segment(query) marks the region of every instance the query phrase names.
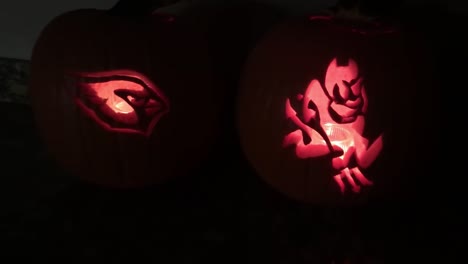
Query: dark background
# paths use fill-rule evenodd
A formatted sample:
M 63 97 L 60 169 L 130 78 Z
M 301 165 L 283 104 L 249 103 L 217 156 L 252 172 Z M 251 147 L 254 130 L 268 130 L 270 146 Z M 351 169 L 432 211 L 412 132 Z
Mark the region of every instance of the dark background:
M 0 103 L 0 114 L 3 118 L 0 127 L 0 173 L 2 180 L 0 187 L 0 243 L 0 256 L 42 261 L 55 259 L 63 263 L 81 263 L 96 259 L 111 263 L 139 263 L 141 258 L 156 263 L 264 263 L 419 263 L 426 261 L 445 263 L 463 259 L 466 246 L 465 188 L 464 149 L 464 134 L 447 128 L 437 141 L 441 146 L 433 151 L 441 160 L 428 166 L 435 168 L 426 181 L 414 187 L 414 194 L 394 202 L 372 203 L 362 207 L 350 208 L 312 206 L 289 200 L 268 187 L 255 174 L 243 158 L 234 137 L 224 144 L 229 151 L 212 159 L 191 177 L 174 180 L 163 185 L 140 190 L 120 191 L 89 185 L 79 181 L 58 167 L 48 156 L 36 131 L 32 112 L 27 104 Z M 462 39 L 466 32 L 465 2 L 448 1 L 391 1 L 377 1 L 380 5 L 370 3 L 366 5 L 368 13 L 416 22 L 430 34 L 432 44 L 437 47 L 437 57 L 441 77 L 447 80 L 440 93 L 440 107 L 445 120 L 434 120 L 434 126 L 463 125 L 463 100 L 466 47 Z M 314 10 L 310 1 L 278 1 L 268 1 L 291 15 L 305 13 L 304 5 L 311 11 L 334 5 L 334 1 L 317 1 Z
M 64 12 L 81 8 L 91 8 L 106 9 L 112 7 L 117 0 L 70 0 L 66 1 L 56 0 L 43 0 L 39 1 L 23 0 L 17 0 L 13 1 L 0 1 L 0 57 L 4 57 L 22 59 L 29 59 L 32 47 L 41 29 L 54 17 Z M 265 3 L 279 7 L 289 13 L 296 14 L 311 12 L 328 7 L 335 4 L 338 0 L 246 0 L 250 2 L 258 2 Z M 443 7 L 439 9 L 446 9 L 452 13 L 463 14 L 467 14 L 468 10 L 468 2 L 461 0 L 396 0 L 392 1 L 388 0 L 382 1 L 370 1 L 379 6 L 381 2 L 390 3 L 394 5 L 403 5 L 406 7 L 416 7 L 415 13 L 424 13 L 424 7 L 428 6 L 435 3 Z M 213 0 L 183 0 L 183 2 L 167 9 L 173 12 L 178 12 L 186 6 L 195 3 L 210 3 L 218 5 L 227 5 L 241 0 L 225 0 L 221 1 Z

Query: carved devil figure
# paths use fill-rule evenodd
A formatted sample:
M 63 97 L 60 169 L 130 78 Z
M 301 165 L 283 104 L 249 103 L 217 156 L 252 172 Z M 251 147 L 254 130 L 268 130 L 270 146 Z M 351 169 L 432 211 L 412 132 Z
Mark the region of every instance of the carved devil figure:
M 430 161 L 435 159 L 434 143 L 438 133 L 437 121 L 443 108 L 433 95 L 447 84 L 441 84 L 435 67 L 431 49 L 425 37 L 412 27 L 391 24 L 381 21 L 357 21 L 352 19 L 329 16 L 313 16 L 306 18 L 292 19 L 279 24 L 259 41 L 245 64 L 240 84 L 237 107 L 237 125 L 241 147 L 255 174 L 265 182 L 266 186 L 284 197 L 316 206 L 359 206 L 372 203 L 403 201 L 410 197 L 431 172 L 424 171 Z
M 298 95 L 297 100 L 302 102 L 302 109 L 294 109 L 288 97 L 285 104 L 286 118 L 291 119 L 298 129 L 286 135 L 283 144 L 284 148 L 294 144 L 296 156 L 302 159 L 314 158 L 332 153 L 332 167 L 339 172 L 333 177 L 343 194 L 345 190 L 344 178 L 351 185 L 354 192 L 360 192 L 360 184 L 366 186 L 372 185 L 371 181 L 364 176 L 361 170 L 370 166 L 377 157 L 383 146 L 382 134 L 372 143 L 362 135 L 364 130 L 367 105 L 367 98 L 362 76 L 360 76 L 357 63 L 353 59 L 348 60 L 347 65 L 339 66 L 335 57 L 328 66 L 323 86 L 318 79 L 312 80 L 304 93 Z M 357 166 L 349 168 L 350 160 L 354 156 Z M 358 180 L 354 181 L 353 176 Z

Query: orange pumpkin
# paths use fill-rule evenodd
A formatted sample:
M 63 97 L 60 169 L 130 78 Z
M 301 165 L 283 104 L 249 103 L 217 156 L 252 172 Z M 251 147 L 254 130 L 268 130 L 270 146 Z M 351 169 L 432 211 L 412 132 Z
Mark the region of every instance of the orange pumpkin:
M 192 29 L 190 24 L 171 16 L 142 14 L 140 9 L 127 10 L 119 4 L 112 10 L 78 10 L 61 15 L 48 24 L 41 34 L 34 47 L 31 64 L 31 80 L 30 95 L 39 130 L 51 155 L 70 172 L 89 182 L 112 187 L 135 187 L 162 182 L 173 177 L 183 176 L 196 169 L 207 157 L 218 134 L 222 88 L 213 76 L 210 57 L 203 37 Z
M 271 186 L 288 197 L 304 202 L 318 204 L 353 204 L 366 202 L 371 197 L 387 198 L 402 190 L 407 178 L 424 177 L 418 171 L 429 155 L 427 151 L 430 147 L 421 143 L 430 141 L 436 133 L 430 126 L 432 118 L 437 117 L 435 105 L 431 105 L 434 83 L 428 76 L 434 76 L 430 53 L 425 47 L 423 38 L 411 31 L 374 22 L 344 19 L 330 16 L 313 16 L 307 19 L 301 18 L 288 21 L 275 28 L 260 41 L 250 56 L 244 70 L 237 107 L 237 119 L 240 141 L 246 156 L 260 177 Z

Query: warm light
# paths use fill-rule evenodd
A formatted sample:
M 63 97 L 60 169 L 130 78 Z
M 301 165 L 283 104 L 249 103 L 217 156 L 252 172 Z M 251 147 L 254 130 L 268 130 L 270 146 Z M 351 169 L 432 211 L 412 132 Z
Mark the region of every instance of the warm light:
M 339 125 L 330 123 L 327 123 L 323 125 L 326 135 L 329 137 L 331 144 L 337 146 L 344 151 L 345 154 L 351 146 L 354 146 L 353 133 L 348 130 L 344 127 Z M 321 139 L 322 144 L 326 144 L 325 140 Z
M 120 132 L 138 133 L 147 135 L 151 134 L 153 128 L 161 116 L 167 113 L 169 109 L 169 104 L 167 99 L 159 89 L 147 78 L 140 74 L 133 71 L 123 70 L 115 71 L 89 73 L 83 73 L 73 74 L 78 76 L 78 82 L 75 87 L 77 96 L 76 101 L 80 109 L 96 121 L 100 125 L 109 130 Z
M 144 98 L 148 96 L 145 91 L 144 87 L 140 85 L 130 81 L 116 80 L 100 83 L 89 83 L 88 85 L 90 89 L 96 92 L 96 96 L 104 101 L 107 106 L 115 111 L 116 113 L 129 114 L 135 113 L 135 111 L 131 105 L 124 100 L 126 99 L 116 95 L 115 91 L 119 89 L 138 92 L 143 93 Z
M 121 98 L 120 101 L 116 103 L 112 104 L 115 106 L 113 108 L 116 112 L 126 114 L 133 113 L 134 111 L 132 107 L 123 100 Z
M 304 94 L 297 95 L 295 99 L 302 102 L 301 114 L 298 114 L 287 97 L 285 107 L 286 115 L 298 128 L 284 137 L 283 144 L 284 148 L 294 144 L 296 156 L 302 159 L 312 158 L 321 156 L 330 155 L 333 168 L 340 172 L 333 177 L 343 194 L 345 190 L 344 179 L 348 181 L 354 192 L 360 192 L 360 186 L 354 180 L 353 175 L 361 185 L 368 186 L 373 184 L 360 171 L 370 166 L 379 154 L 383 146 L 382 134 L 370 146 L 368 140 L 362 136 L 365 123 L 365 114 L 367 110 L 367 98 L 362 79 L 359 73 L 357 63 L 351 58 L 345 66 L 338 66 L 337 59 L 333 59 L 327 69 L 323 86 L 316 78 L 311 81 Z M 358 166 L 353 168 L 349 168 L 349 162 L 353 155 Z

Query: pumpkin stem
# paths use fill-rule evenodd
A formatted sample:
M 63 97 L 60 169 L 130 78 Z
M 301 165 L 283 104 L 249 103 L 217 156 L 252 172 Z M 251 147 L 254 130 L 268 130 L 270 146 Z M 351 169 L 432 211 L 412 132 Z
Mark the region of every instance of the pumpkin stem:
M 133 17 L 138 17 L 150 15 L 157 9 L 173 4 L 181 0 L 119 0 L 108 12 L 112 15 L 120 16 Z
M 340 0 L 336 5 L 329 10 L 329 14 L 336 18 L 340 19 L 358 21 L 362 21 L 362 22 L 375 20 L 374 19 L 374 18 L 367 15 L 362 12 L 362 1 L 360 0 Z

